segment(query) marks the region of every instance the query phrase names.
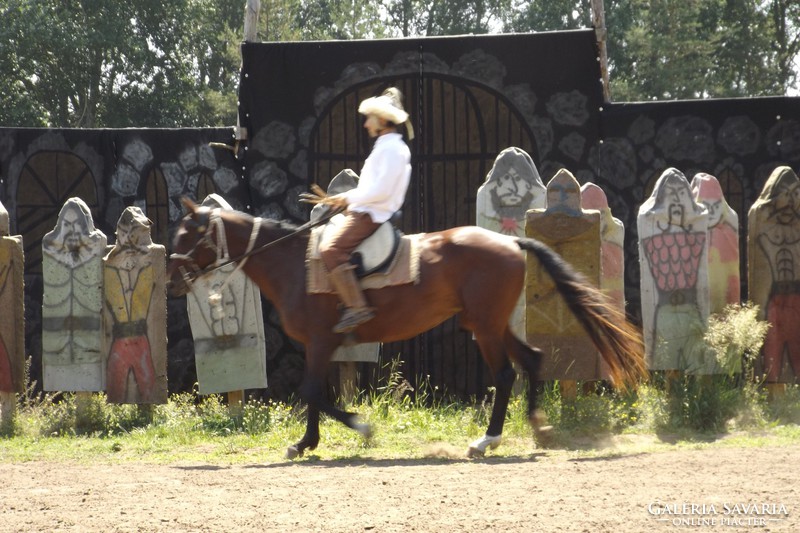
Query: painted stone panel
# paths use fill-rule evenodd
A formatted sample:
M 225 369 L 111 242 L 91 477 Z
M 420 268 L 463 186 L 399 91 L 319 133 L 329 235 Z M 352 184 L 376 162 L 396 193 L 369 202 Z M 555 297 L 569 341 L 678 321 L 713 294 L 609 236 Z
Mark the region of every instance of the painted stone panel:
M 43 388 L 49 391 L 101 391 L 105 389 L 104 358 L 101 351 L 102 289 L 102 260 L 106 252 L 107 238 L 100 230 L 96 229 L 89 207 L 81 198 L 73 197 L 66 201 L 60 211 L 54 229 L 42 238 L 43 299 L 42 304 L 42 342 Z
M 739 223 L 738 216 L 734 210 L 727 202 L 719 182 L 714 176 L 704 173 L 697 173 L 690 184 L 695 200 L 708 210 L 708 266 L 710 313 L 721 313 L 726 305 L 740 303 L 740 282 Z
M 265 334 L 259 288 L 242 271 L 236 271 L 236 265 L 232 263 L 194 281 L 192 292 L 187 295 L 187 307 L 194 343 L 197 375 L 200 395 L 267 387 Z M 213 208 L 232 209 L 229 203 L 216 193 L 206 197 L 202 205 Z M 217 294 L 221 299 L 218 303 L 209 297 Z
M 760 196 L 750 209 L 748 219 L 748 283 L 750 300 L 760 307 L 760 318 L 767 320 L 770 324 L 763 349 L 763 363 L 768 383 L 793 382 L 800 374 L 800 262 L 800 179 L 790 167 L 782 166 L 774 170 L 765 184 Z
M 167 399 L 166 302 L 166 256 L 164 246 L 153 244 L 150 231 L 151 223 L 139 207 L 127 207 L 121 215 L 116 230 L 117 242 L 104 259 L 104 305 L 103 309 L 104 351 L 106 358 L 106 386 L 108 401 L 112 403 L 138 403 L 142 404 L 165 403 Z
M 10 227 L 8 212 L 0 202 L 0 308 L 3 312 L 0 322 L 0 394 L 20 393 L 24 391 L 25 339 L 24 308 L 24 260 L 22 236 L 9 236 Z
M 600 211 L 601 231 L 601 267 L 600 288 L 618 305 L 621 310 L 625 310 L 624 281 L 624 241 L 625 231 L 623 223 L 612 215 L 605 192 L 598 185 L 588 182 L 581 187 L 581 200 L 583 209 L 591 209 Z
M 525 237 L 525 228 L 526 212 L 530 209 L 545 208 L 546 189 L 540 177 L 537 169 L 530 155 L 520 148 L 510 147 L 500 152 L 484 183 L 477 189 L 476 216 L 477 225 L 496 232 L 521 237 Z M 522 293 L 510 320 L 512 329 L 521 338 L 525 338 L 525 295 Z
M 705 207 L 695 201 L 689 184 L 683 173 L 673 167 L 662 172 L 656 183 L 652 194 L 640 207 L 637 220 L 638 225 L 642 318 L 648 367 L 652 370 L 681 370 L 696 373 L 712 373 L 715 369 L 715 362 L 703 349 L 702 339 L 709 312 L 708 258 L 708 243 L 707 239 L 708 213 Z
M 543 349 L 545 356 L 542 366 L 541 380 L 598 380 L 604 377 L 599 355 L 582 327 L 556 290 L 552 281 L 535 258 L 528 254 L 526 273 L 527 331 L 528 342 Z M 575 177 L 568 171 L 562 168 L 547 185 L 546 209 L 533 209 L 527 213 L 526 234 L 548 245 L 597 286 L 600 286 L 601 264 L 601 230 L 600 213 L 595 210 L 582 210 L 580 187 Z

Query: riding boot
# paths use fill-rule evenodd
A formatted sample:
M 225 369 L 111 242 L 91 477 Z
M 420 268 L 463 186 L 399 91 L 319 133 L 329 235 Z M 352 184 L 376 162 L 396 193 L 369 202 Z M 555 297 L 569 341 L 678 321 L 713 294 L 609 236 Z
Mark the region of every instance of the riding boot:
M 346 263 L 336 268 L 330 272 L 330 279 L 339 296 L 346 308 L 338 324 L 332 329 L 336 333 L 347 333 L 353 330 L 358 326 L 374 317 L 374 310 L 368 306 L 355 274 L 355 266 Z

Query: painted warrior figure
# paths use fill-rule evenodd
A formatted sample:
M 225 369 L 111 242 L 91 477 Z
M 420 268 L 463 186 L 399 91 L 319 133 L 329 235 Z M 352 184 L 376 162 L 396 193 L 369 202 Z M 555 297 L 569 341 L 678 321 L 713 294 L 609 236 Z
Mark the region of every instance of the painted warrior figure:
M 479 226 L 505 234 L 521 237 L 525 237 L 525 213 L 530 209 L 545 207 L 546 189 L 529 154 L 518 148 L 512 147 L 504 150 L 498 155 L 485 181 L 478 190 L 477 221 Z
M 708 256 L 710 307 L 711 313 L 720 313 L 726 305 L 740 303 L 739 247 L 738 216 L 725 200 L 719 181 L 713 176 L 699 172 L 693 179 L 691 185 L 696 201 L 705 206 L 708 211 Z
M 42 311 L 44 386 L 45 390 L 102 390 L 102 360 L 100 350 L 100 340 L 102 305 L 102 257 L 105 253 L 107 240 L 103 233 L 95 228 L 89 208 L 82 199 L 75 197 L 66 201 L 59 214 L 55 228 L 43 237 L 42 244 L 44 293 Z
M 642 309 L 647 351 L 652 370 L 689 370 L 703 373 L 710 362 L 703 359 L 702 338 L 708 311 L 707 242 L 707 211 L 694 201 L 688 182 L 681 171 L 671 168 L 663 173 L 656 184 L 652 195 L 639 209 L 640 260 L 642 264 Z
M 153 401 L 156 377 L 148 331 L 148 317 L 155 284 L 155 267 L 150 250 L 152 243 L 150 232 L 151 222 L 138 207 L 129 207 L 122 213 L 117 226 L 117 243 L 107 257 L 104 274 L 106 306 L 113 321 L 111 325 L 112 342 L 107 364 L 107 387 L 108 401 L 116 403 L 124 403 L 128 397 L 128 375 L 132 374 L 137 387 L 139 400 L 145 404 Z
M 748 239 L 756 241 L 750 244 L 750 287 L 751 299 L 762 307 L 762 312 L 771 326 L 767 333 L 764 346 L 764 363 L 768 383 L 780 382 L 785 354 L 795 377 L 800 375 L 800 331 L 797 318 L 800 314 L 800 181 L 790 167 L 779 167 L 771 175 L 758 199 L 750 209 Z M 770 276 L 767 284 L 763 283 L 765 272 L 759 267 L 764 262 L 768 263 Z

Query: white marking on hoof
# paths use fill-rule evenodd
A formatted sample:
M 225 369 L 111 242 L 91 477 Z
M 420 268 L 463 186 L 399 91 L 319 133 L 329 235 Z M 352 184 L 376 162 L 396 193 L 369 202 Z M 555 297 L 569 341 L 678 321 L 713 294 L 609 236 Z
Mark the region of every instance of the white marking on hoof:
M 484 435 L 484 436 L 472 442 L 469 446 L 467 453 L 467 458 L 483 457 L 487 448 L 494 449 L 500 445 L 502 439 L 501 435 L 494 436 Z

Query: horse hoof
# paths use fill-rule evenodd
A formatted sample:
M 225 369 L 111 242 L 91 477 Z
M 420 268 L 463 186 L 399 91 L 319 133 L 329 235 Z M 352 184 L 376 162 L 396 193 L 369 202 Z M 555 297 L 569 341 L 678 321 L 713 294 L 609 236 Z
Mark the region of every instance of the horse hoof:
M 538 445 L 544 448 L 548 447 L 552 445 L 554 441 L 554 433 L 553 426 L 548 425 L 546 426 L 542 426 L 534 429 L 534 434 L 536 441 Z
M 484 435 L 484 436 L 476 440 L 470 444 L 467 453 L 467 458 L 483 457 L 487 448 L 494 449 L 500 445 L 502 439 L 500 435 L 494 436 Z
M 299 449 L 296 445 L 291 445 L 293 446 L 289 446 L 286 453 L 286 457 L 288 460 L 292 460 L 298 457 L 302 457 L 303 455 L 303 451 Z
M 484 451 L 478 448 L 471 446 L 469 446 L 466 455 L 468 459 L 480 458 L 484 457 L 485 453 Z
M 364 439 L 369 440 L 373 437 L 373 433 L 370 425 L 363 423 L 356 423 L 353 428 L 361 435 Z

